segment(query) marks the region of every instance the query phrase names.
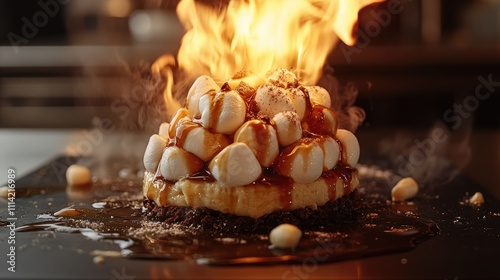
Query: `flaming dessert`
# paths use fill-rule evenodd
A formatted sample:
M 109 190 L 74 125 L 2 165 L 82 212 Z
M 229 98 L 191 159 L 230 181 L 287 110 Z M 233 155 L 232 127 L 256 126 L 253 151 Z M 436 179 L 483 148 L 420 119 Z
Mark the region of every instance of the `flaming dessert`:
M 159 133 L 151 136 L 144 157 L 145 170 L 143 192 L 149 214 L 159 219 L 192 225 L 198 223 L 190 218 L 198 216 L 192 211 L 203 211 L 204 215 L 223 216 L 227 219 L 245 217 L 254 223 L 269 226 L 283 223 L 272 214 L 278 213 L 290 222 L 300 225 L 304 224 L 321 225 L 329 221 L 315 221 L 313 215 L 337 217 L 339 204 L 337 200 L 348 197 L 358 186 L 356 167 L 360 151 L 357 139 L 351 132 L 338 128 L 337 118 L 331 107 L 330 94 L 320 86 L 308 86 L 300 84 L 294 73 L 284 69 L 276 69 L 267 75 L 253 87 L 242 81 L 233 89 L 227 81 L 220 87 L 209 76 L 200 76 L 191 87 L 187 96 L 186 107 L 179 109 L 169 124 L 162 124 Z M 209 225 L 197 222 L 205 227 L 213 226 L 212 218 Z
M 162 123 L 157 134 L 151 136 L 144 155 L 145 172 L 143 186 L 146 211 L 151 218 L 162 221 L 219 230 L 246 232 L 268 230 L 281 223 L 289 223 L 305 228 L 332 223 L 352 216 L 354 204 L 352 197 L 358 185 L 356 166 L 360 150 L 356 137 L 349 131 L 341 128 L 353 128 L 345 124 L 345 118 L 357 114 L 353 107 L 345 108 L 353 103 L 337 98 L 338 94 L 316 85 L 322 74 L 322 68 L 328 54 L 339 38 L 348 44 L 354 44 L 353 29 L 360 8 L 383 0 L 369 0 L 229 1 L 225 7 L 208 5 L 202 1 L 184 0 L 177 5 L 177 13 L 186 30 L 176 59 L 170 55 L 161 56 L 152 66 L 152 75 L 162 75 L 167 81 L 163 96 L 169 123 Z M 193 82 L 189 89 L 175 90 L 173 80 L 173 66 Z M 185 99 L 183 107 L 181 98 L 174 98 L 173 92 Z M 364 118 L 364 111 L 357 123 Z

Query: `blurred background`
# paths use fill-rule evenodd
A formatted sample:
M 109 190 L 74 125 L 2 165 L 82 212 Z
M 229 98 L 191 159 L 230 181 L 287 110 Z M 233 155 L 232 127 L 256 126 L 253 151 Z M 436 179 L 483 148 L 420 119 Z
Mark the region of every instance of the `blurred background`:
M 500 112 L 500 0 L 390 0 L 361 10 L 357 32 L 358 42 L 352 48 L 341 43 L 332 51 L 328 62 L 341 86 L 356 85 L 359 92 L 356 104 L 365 109 L 367 117 L 363 125 L 357 132 L 363 149 L 362 163 L 377 163 L 383 168 L 397 168 L 398 162 L 391 162 L 398 152 L 409 154 L 417 141 L 423 142 L 433 128 L 442 128 L 450 134 L 448 146 L 443 153 L 452 158 L 451 162 L 500 197 Z M 122 116 L 139 118 L 134 111 L 126 112 L 122 108 L 134 108 L 136 100 L 127 99 L 125 93 L 135 86 L 126 69 L 132 65 L 149 64 L 164 53 L 176 53 L 184 31 L 175 14 L 176 1 L 158 0 L 24 0 L 14 1 L 0 0 L 0 125 L 1 173 L 11 165 L 26 172 L 59 153 L 71 151 L 67 146 L 77 140 L 91 142 L 99 137 L 92 129 L 103 124 L 103 120 L 111 120 L 114 128 L 126 127 Z M 476 90 L 481 84 L 483 92 L 484 100 L 478 98 Z M 151 132 L 136 127 L 131 130 L 138 134 Z M 142 146 L 137 148 L 142 154 Z

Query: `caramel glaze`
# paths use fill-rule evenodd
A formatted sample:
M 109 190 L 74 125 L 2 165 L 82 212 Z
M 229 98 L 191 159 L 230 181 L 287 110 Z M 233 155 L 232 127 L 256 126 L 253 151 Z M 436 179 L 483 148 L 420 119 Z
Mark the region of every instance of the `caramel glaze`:
M 303 149 L 297 148 L 298 145 L 293 144 L 284 148 L 280 154 L 279 160 L 277 159 L 273 166 L 263 169 L 262 176 L 254 183 L 257 183 L 280 189 L 280 198 L 283 210 L 290 209 L 293 196 L 292 194 L 294 182 L 291 178 L 282 175 L 278 173 L 280 169 L 290 169 L 292 164 L 291 155 L 295 153 L 302 153 L 305 161 L 308 161 L 308 155 Z M 327 123 L 321 111 L 324 109 L 332 110 L 331 109 L 320 105 L 313 105 L 308 92 L 306 88 L 300 85 L 299 89 L 304 93 L 306 104 L 306 109 L 305 116 L 302 122 L 303 126 L 303 138 L 298 141 L 305 144 L 311 144 L 316 141 L 324 152 L 324 147 L 321 140 L 325 135 Z M 329 200 L 333 201 L 337 199 L 336 191 L 336 183 L 339 178 L 342 180 L 344 188 L 343 193 L 345 195 L 351 193 L 351 186 L 352 174 L 357 171 L 347 164 L 347 156 L 340 141 L 333 135 L 329 134 L 339 145 L 340 152 L 338 162 L 334 169 L 323 171 L 321 177 L 327 184 L 329 188 Z M 246 107 L 246 121 L 253 119 L 259 119 L 275 127 L 275 124 L 266 116 L 259 115 L 259 109 L 255 100 L 256 90 L 242 82 L 235 89 L 245 101 Z M 185 122 L 177 127 L 176 132 L 176 137 L 174 141 L 169 142 L 169 146 L 175 145 L 181 147 L 188 132 L 201 125 L 195 120 L 191 122 Z M 207 163 L 201 170 L 190 176 L 185 179 L 192 180 L 210 182 L 217 181 L 211 174 Z M 262 139 L 264 143 L 269 140 L 269 135 L 267 125 L 260 124 L 251 125 Z M 165 187 L 160 190 L 155 190 L 161 193 L 168 190 L 176 183 L 163 178 L 157 170 L 154 181 L 163 181 Z M 218 111 L 223 107 L 219 103 L 223 102 L 222 98 L 212 101 L 214 112 L 213 116 L 219 116 Z M 230 91 L 231 89 L 227 82 L 221 87 L 221 91 Z M 258 151 L 257 157 L 263 157 L 268 149 L 263 149 Z M 218 118 L 210 119 L 210 123 L 218 123 Z M 215 99 L 215 94 L 211 94 L 211 98 Z M 233 138 L 234 134 L 229 136 Z M 204 143 L 207 145 L 211 143 Z
M 259 144 L 260 143 L 269 143 L 271 139 L 271 133 L 268 125 L 264 122 L 260 122 L 258 123 L 250 123 L 249 127 L 250 126 L 256 134 L 256 138 Z M 258 162 L 262 162 L 270 152 L 269 149 L 269 145 L 257 145 L 256 154 L 256 158 L 260 161 Z

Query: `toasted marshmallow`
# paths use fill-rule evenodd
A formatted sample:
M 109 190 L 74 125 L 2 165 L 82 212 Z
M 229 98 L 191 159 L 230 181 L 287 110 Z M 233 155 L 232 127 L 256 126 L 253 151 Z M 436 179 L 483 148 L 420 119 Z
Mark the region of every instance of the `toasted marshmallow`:
M 172 181 L 180 180 L 188 176 L 192 175 L 198 171 L 203 167 L 203 162 L 197 157 L 181 148 L 174 146 L 169 147 L 165 148 L 161 159 L 159 167 L 160 173 L 165 179 Z
M 243 186 L 251 183 L 257 180 L 261 175 L 262 169 L 257 159 L 250 148 L 245 143 L 237 142 L 239 143 L 234 143 L 228 146 L 224 149 L 216 156 L 212 160 L 209 165 L 210 172 L 217 181 L 223 186 L 231 187 L 236 186 Z
M 168 134 L 170 139 L 174 139 L 176 131 L 177 125 L 181 122 L 182 122 L 186 120 L 190 120 L 189 115 L 189 111 L 185 108 L 180 108 L 176 113 L 172 119 L 169 126 Z
M 336 133 L 338 125 L 337 118 L 334 112 L 329 108 L 325 107 L 321 105 L 315 105 L 310 113 L 307 117 L 303 122 L 303 129 L 316 134 L 327 135 L 334 136 Z
M 261 165 L 264 167 L 268 167 L 272 165 L 279 153 L 279 146 L 276 131 L 272 126 L 260 120 L 250 120 L 243 124 L 236 132 L 234 136 L 234 142 L 244 142 L 252 151 Z
M 352 167 L 355 167 L 359 159 L 360 153 L 360 148 L 359 143 L 355 135 L 349 131 L 344 129 L 338 129 L 336 135 L 337 139 L 342 143 L 343 156 L 346 161 L 346 163 Z
M 164 122 L 160 124 L 159 130 L 158 134 L 163 137 L 167 139 L 169 138 L 169 130 L 170 124 L 166 122 Z
M 281 112 L 275 115 L 272 119 L 273 123 L 274 122 L 278 138 L 279 144 L 283 146 L 287 146 L 292 144 L 299 140 L 302 136 L 302 128 L 299 116 L 295 112 L 291 111 L 287 111 L 285 112 Z
M 324 106 L 330 108 L 331 106 L 331 99 L 330 95 L 327 90 L 322 87 L 318 86 L 305 86 L 305 87 L 309 94 L 310 101 L 314 104 L 316 104 Z
M 153 134 L 150 138 L 144 154 L 143 160 L 144 166 L 146 170 L 152 173 L 156 172 L 159 163 L 163 153 L 163 151 L 167 145 L 167 140 L 163 137 L 157 134 Z
M 335 167 L 338 162 L 340 154 L 340 149 L 338 144 L 333 138 L 329 137 L 323 137 L 325 138 L 320 138 L 319 143 L 319 144 L 322 149 L 324 156 L 323 167 L 323 171 L 327 171 L 332 169 Z
M 266 80 L 269 83 L 279 87 L 286 88 L 297 87 L 299 83 L 297 78 L 295 74 L 292 72 L 288 70 L 281 68 L 279 68 L 267 74 Z
M 419 187 L 417 182 L 411 177 L 407 177 L 402 179 L 392 188 L 391 193 L 392 201 L 399 201 L 399 202 L 408 200 L 414 198 L 418 193 L 418 191 Z
M 67 170 L 66 171 L 66 177 L 68 185 L 85 185 L 91 183 L 91 173 L 89 169 L 85 166 L 74 164 L 70 166 L 69 166 Z
M 300 118 L 301 119 L 303 119 L 306 113 L 307 106 L 306 97 L 306 96 L 304 92 L 300 90 L 295 88 L 292 88 L 287 90 L 287 94 L 289 97 L 294 107 L 295 111 Z
M 230 144 L 230 140 L 223 134 L 212 133 L 200 125 L 192 122 L 185 122 L 177 126 L 176 135 L 176 145 L 177 145 L 183 148 L 187 151 L 193 154 L 205 162 L 210 161 L 217 153 Z
M 186 106 L 190 114 L 190 116 L 195 117 L 200 113 L 199 106 L 199 101 L 202 96 L 209 92 L 219 92 L 220 88 L 210 76 L 202 75 L 195 80 L 188 93 L 186 100 Z
M 216 93 L 212 92 L 201 97 L 199 103 L 199 109 L 201 113 L 201 122 L 204 127 L 215 133 L 232 134 L 242 125 L 245 120 L 246 112 L 246 106 L 244 101 L 237 91 L 232 90 Z
M 266 115 L 270 118 L 277 114 L 281 112 L 287 111 L 291 111 L 296 112 L 294 105 L 290 97 L 287 93 L 285 89 L 276 86 L 270 85 L 263 85 L 258 88 L 255 98 L 256 103 L 259 108 L 260 112 Z
M 276 164 L 277 171 L 282 175 L 290 177 L 296 182 L 307 184 L 313 182 L 319 178 L 323 172 L 324 156 L 322 149 L 316 140 L 310 140 L 306 141 L 301 141 L 284 149 L 278 158 Z

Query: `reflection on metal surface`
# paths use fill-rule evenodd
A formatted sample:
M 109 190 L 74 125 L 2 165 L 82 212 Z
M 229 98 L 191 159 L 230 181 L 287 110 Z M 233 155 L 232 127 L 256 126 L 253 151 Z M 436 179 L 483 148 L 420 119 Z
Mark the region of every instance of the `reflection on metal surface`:
M 316 266 L 321 263 L 336 262 L 354 258 L 411 250 L 419 243 L 439 233 L 437 226 L 434 222 L 404 213 L 397 213 L 367 188 L 358 219 L 331 227 L 324 227 L 304 231 L 304 236 L 295 250 L 271 249 L 267 235 L 257 234 L 222 234 L 199 231 L 195 228 L 188 228 L 148 221 L 142 214 L 142 198 L 139 182 L 135 184 L 124 182 L 94 183 L 89 196 L 80 200 L 76 209 L 81 215 L 72 217 L 40 216 L 49 221 L 30 223 L 18 227 L 17 232 L 44 230 L 69 233 L 79 233 L 93 240 L 110 240 L 119 245 L 123 256 L 130 258 L 196 260 L 198 264 L 213 265 L 217 266 L 282 263 L 299 263 Z M 33 188 L 28 199 L 50 200 L 55 202 L 60 195 L 57 191 L 43 194 Z M 26 195 L 20 192 L 20 200 Z M 59 203 L 66 204 L 63 199 L 59 199 Z

